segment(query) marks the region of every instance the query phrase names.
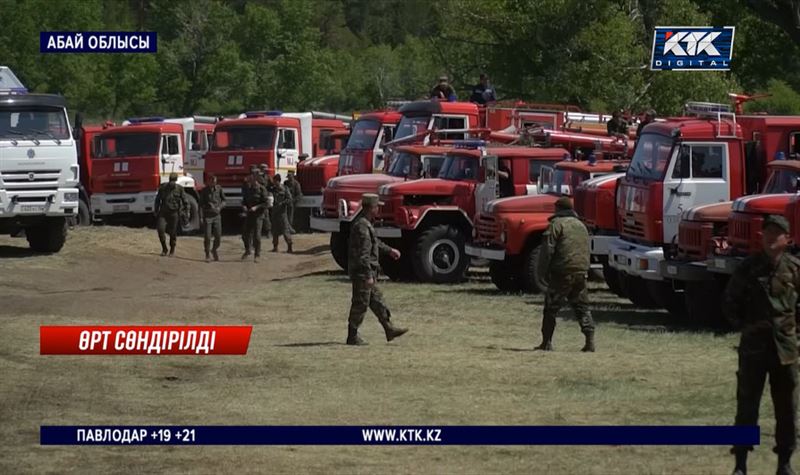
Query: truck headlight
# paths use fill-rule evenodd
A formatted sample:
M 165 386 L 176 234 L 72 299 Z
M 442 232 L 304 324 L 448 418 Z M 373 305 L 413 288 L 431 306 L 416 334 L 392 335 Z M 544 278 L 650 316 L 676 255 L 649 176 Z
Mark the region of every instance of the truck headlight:
M 79 200 L 79 194 L 75 192 L 66 192 L 68 193 L 64 193 L 64 201 L 71 202 L 75 202 Z
M 150 203 L 154 202 L 155 198 L 155 196 L 153 195 L 145 195 L 144 198 L 144 202 L 146 203 Z
M 502 231 L 500 235 L 500 238 L 501 242 L 506 243 L 507 241 L 507 235 L 506 231 Z

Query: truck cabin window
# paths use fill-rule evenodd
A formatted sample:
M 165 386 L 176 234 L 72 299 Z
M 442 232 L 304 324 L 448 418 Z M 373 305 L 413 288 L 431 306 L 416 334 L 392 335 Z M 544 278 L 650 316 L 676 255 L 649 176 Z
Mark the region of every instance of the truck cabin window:
M 157 156 L 160 142 L 158 133 L 127 133 L 114 135 L 98 137 L 96 144 L 96 158 L 117 158 L 124 157 Z
M 434 128 L 437 130 L 461 130 L 466 129 L 466 119 L 463 117 L 449 117 L 439 116 L 434 118 Z M 443 140 L 462 140 L 466 138 L 467 134 L 463 132 L 450 132 L 439 135 L 439 138 Z
M 478 167 L 478 163 L 475 158 L 456 155 L 448 155 L 445 160 L 440 171 L 439 178 L 450 180 L 475 180 L 477 177 Z
M 294 130 L 289 129 L 285 129 L 280 131 L 279 141 L 278 145 L 278 149 L 296 149 L 296 135 Z
M 248 150 L 271 150 L 274 144 L 276 129 L 270 126 L 256 127 L 228 127 L 214 131 L 213 150 L 233 151 Z
M 800 179 L 800 171 L 793 170 L 789 169 L 773 168 L 772 172 L 767 180 L 763 193 L 768 194 L 774 194 L 795 193 L 800 190 L 797 189 L 798 179 Z
M 685 144 L 680 147 L 673 170 L 672 178 L 723 178 L 723 161 L 724 149 L 722 145 L 697 145 Z
M 644 133 L 638 141 L 631 164 L 628 169 L 626 176 L 632 178 L 638 178 L 650 180 L 658 180 L 663 177 L 668 166 L 672 153 L 674 143 L 673 138 L 653 133 Z
M 789 158 L 796 159 L 800 159 L 800 132 L 792 132 L 789 137 Z
M 401 119 L 397 127 L 395 135 L 395 139 L 398 139 L 416 135 L 424 132 L 428 129 L 428 125 L 430 121 L 430 115 L 424 114 L 425 115 L 403 116 Z
M 380 125 L 377 121 L 369 120 L 360 120 L 355 123 L 347 142 L 347 149 L 364 150 L 371 150 L 374 146 L 380 129 Z
M 62 140 L 70 138 L 65 113 L 62 109 L 42 107 L 15 107 L 5 106 L 0 109 L 0 139 L 13 140 L 28 140 L 35 139 L 40 140 L 55 139 Z

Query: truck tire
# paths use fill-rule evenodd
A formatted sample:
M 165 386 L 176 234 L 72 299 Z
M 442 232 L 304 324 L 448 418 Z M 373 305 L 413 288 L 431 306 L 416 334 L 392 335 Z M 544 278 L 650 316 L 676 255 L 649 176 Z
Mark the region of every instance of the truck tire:
M 198 203 L 195 197 L 191 195 L 186 196 L 189 205 L 190 215 L 189 219 L 185 224 L 182 219 L 178 229 L 182 235 L 189 235 L 198 232 L 200 228 L 200 213 Z
M 672 316 L 684 320 L 687 315 L 684 295 L 674 289 L 671 282 L 667 281 L 647 281 L 646 284 L 651 297 L 658 307 L 666 309 Z
M 542 281 L 538 276 L 538 258 L 541 247 L 541 244 L 535 246 L 531 246 L 525 253 L 523 259 L 521 273 L 522 288 L 523 292 L 536 294 L 539 293 L 545 293 L 547 290 Z
M 721 306 L 724 287 L 716 280 L 711 280 L 707 281 L 693 281 L 687 282 L 684 294 L 687 310 L 687 319 L 690 323 L 715 328 L 728 328 L 729 325 L 724 317 Z
M 507 258 L 503 261 L 491 261 L 489 265 L 489 272 L 492 283 L 502 292 L 512 293 L 519 292 L 522 288 L 522 282 L 519 263 L 517 260 L 512 260 Z
M 444 224 L 433 226 L 421 232 L 415 243 L 412 259 L 412 264 L 415 275 L 420 281 L 435 283 L 455 283 L 463 280 L 470 261 L 464 250 L 465 242 L 465 236 L 458 228 Z
M 620 272 L 620 284 L 624 293 L 626 294 L 628 299 L 636 306 L 644 308 L 658 308 L 657 304 L 651 297 L 647 287 L 647 283 L 643 278 L 636 277 Z
M 620 281 L 620 273 L 615 269 L 605 262 L 603 265 L 603 273 L 604 279 L 610 291 L 618 296 L 623 298 L 627 298 L 627 296 L 623 291 Z
M 380 256 L 381 271 L 392 281 L 409 281 L 414 280 L 415 276 L 412 266 L 410 255 L 407 250 L 403 245 L 403 241 L 392 239 L 390 240 L 384 240 L 384 243 L 391 247 L 398 249 L 401 253 L 400 260 L 395 260 L 388 256 Z
M 349 245 L 348 247 L 349 239 L 345 234 L 338 232 L 332 232 L 330 238 L 330 252 L 337 265 L 346 272 L 348 271 L 348 259 Z
M 88 204 L 83 199 L 79 200 L 79 205 L 78 212 L 76 216 L 76 224 L 79 226 L 90 226 L 92 223 L 92 219 L 90 209 Z
M 29 243 L 30 248 L 36 252 L 53 253 L 59 252 L 65 243 L 67 230 L 66 218 L 50 218 L 45 223 L 38 225 L 25 228 L 26 237 Z
M 310 227 L 310 220 L 311 212 L 312 208 L 304 207 L 295 207 L 294 212 L 294 221 L 292 224 L 293 229 L 298 233 L 309 233 L 313 232 Z

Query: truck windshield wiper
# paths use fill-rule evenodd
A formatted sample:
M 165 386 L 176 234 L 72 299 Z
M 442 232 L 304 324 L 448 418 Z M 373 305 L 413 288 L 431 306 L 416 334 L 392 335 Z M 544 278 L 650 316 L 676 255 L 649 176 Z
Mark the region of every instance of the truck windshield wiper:
M 16 135 L 22 136 L 24 139 L 33 141 L 37 146 L 40 145 L 40 141 L 26 133 L 16 130 L 8 130 L 8 133 Z
M 61 145 L 61 140 L 55 136 L 52 132 L 46 130 L 30 129 L 30 131 L 34 133 L 48 136 L 51 139 L 55 141 L 57 145 Z

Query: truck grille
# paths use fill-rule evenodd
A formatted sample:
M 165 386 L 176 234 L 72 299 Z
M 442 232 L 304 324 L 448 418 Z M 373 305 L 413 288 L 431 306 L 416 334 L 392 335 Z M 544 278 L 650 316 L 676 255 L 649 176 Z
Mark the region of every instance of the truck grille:
M 243 185 L 248 173 L 245 172 L 241 173 L 236 173 L 224 172 L 216 175 L 219 185 L 225 188 L 241 188 Z
M 493 215 L 481 213 L 477 218 L 475 223 L 476 237 L 476 242 L 500 242 L 500 226 Z
M 297 169 L 297 178 L 301 186 L 302 191 L 304 195 L 318 195 L 321 193 L 321 189 L 326 186 L 325 173 L 325 167 L 302 167 Z
M 104 181 L 103 184 L 104 188 L 107 193 L 135 193 L 141 191 L 143 187 L 143 180 L 134 178 L 112 178 Z
M 678 233 L 678 250 L 679 256 L 688 259 L 697 260 L 705 258 L 710 248 L 713 226 L 711 223 L 692 222 L 680 222 Z
M 734 249 L 743 250 L 749 250 L 751 243 L 755 245 L 760 241 L 761 229 L 761 224 L 763 220 L 760 216 L 755 216 L 751 214 L 743 213 L 732 213 L 729 219 L 729 243 Z
M 0 178 L 6 190 L 12 191 L 16 190 L 23 191 L 56 191 L 58 188 L 58 181 L 62 170 L 17 170 L 11 171 L 9 170 L 0 172 Z
M 390 224 L 394 223 L 395 219 L 394 212 L 395 214 L 395 205 L 394 200 L 388 199 L 384 197 L 380 199 L 385 203 L 380 209 L 379 214 L 379 219 L 382 223 L 386 224 Z
M 633 213 L 626 213 L 622 219 L 622 232 L 624 235 L 636 237 L 644 238 L 645 234 L 645 230 L 644 223 L 643 223 L 634 217 Z

